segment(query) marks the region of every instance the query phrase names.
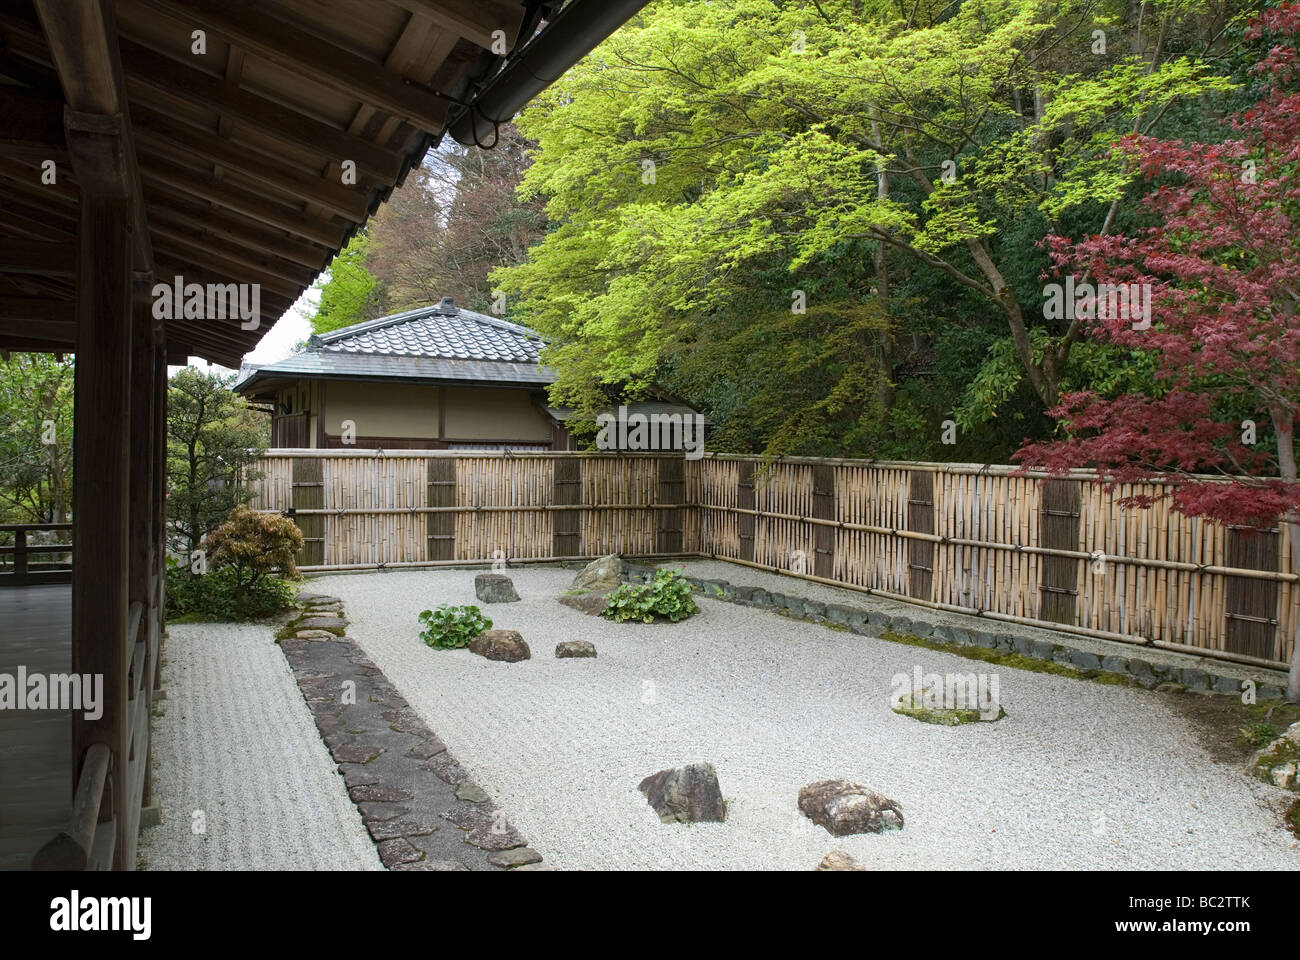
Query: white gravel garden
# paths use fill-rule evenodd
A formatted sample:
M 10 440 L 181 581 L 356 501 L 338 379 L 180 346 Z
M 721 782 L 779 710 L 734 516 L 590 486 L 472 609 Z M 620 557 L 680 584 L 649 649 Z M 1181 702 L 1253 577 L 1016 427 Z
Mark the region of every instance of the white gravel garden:
M 700 598 L 699 613 L 677 623 L 614 623 L 558 603 L 574 578 L 574 570 L 530 565 L 509 570 L 519 602 L 483 604 L 475 598 L 474 571 L 441 569 L 321 577 L 311 587 L 343 599 L 356 641 L 554 869 L 812 869 L 832 850 L 844 850 L 868 869 L 1300 869 L 1300 847 L 1268 806 L 1270 789 L 1237 767 L 1212 761 L 1162 694 L 1012 669 L 787 619 L 763 610 Z M 891 710 L 891 680 L 919 669 L 928 674 L 996 673 L 1002 719 L 951 726 L 920 722 Z M 801 786 L 841 777 L 895 800 L 905 816 L 905 828 L 836 838 L 799 812 Z M 466 649 L 434 650 L 419 639 L 421 611 L 444 604 L 479 606 L 496 628 L 520 631 L 532 656 L 518 662 L 491 661 Z M 722 823 L 663 823 L 637 787 L 650 773 L 695 762 L 713 763 L 727 809 Z M 597 657 L 556 658 L 556 645 L 584 640 L 596 645 Z M 747 582 L 739 567 L 731 580 Z

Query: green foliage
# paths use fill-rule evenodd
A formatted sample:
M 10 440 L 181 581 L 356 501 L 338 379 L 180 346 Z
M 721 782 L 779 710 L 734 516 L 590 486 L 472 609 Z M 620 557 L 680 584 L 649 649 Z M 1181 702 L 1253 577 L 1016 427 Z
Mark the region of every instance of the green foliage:
M 433 610 L 425 610 L 419 614 L 419 620 L 424 626 L 419 636 L 427 645 L 436 649 L 453 649 L 467 646 L 476 637 L 492 627 L 492 621 L 482 614 L 479 608 L 473 605 L 455 606 L 444 604 Z
M 313 330 L 317 335 L 375 318 L 383 314 L 378 280 L 367 267 L 370 245 L 369 236 L 364 232 L 358 232 L 330 263 L 328 271 L 320 276 L 314 285 L 320 292 L 320 302 L 315 315 L 310 319 Z
M 657 618 L 666 618 L 675 623 L 699 612 L 693 597 L 690 585 L 677 571 L 657 570 L 647 584 L 622 584 L 608 595 L 607 603 L 602 616 L 620 623 L 632 620 L 650 623 Z
M 254 468 L 267 446 L 269 428 L 267 416 L 249 407 L 245 400 L 228 389 L 234 378 L 210 374 L 188 367 L 171 376 L 168 393 L 167 438 L 168 487 L 166 509 L 170 533 L 188 553 L 197 549 L 204 536 L 226 520 L 231 510 L 253 498 L 246 482 L 261 478 Z
M 1279 736 L 1278 732 L 1270 723 L 1263 721 L 1253 721 L 1240 729 L 1238 737 L 1239 742 L 1251 749 L 1258 749 L 1274 741 Z
M 616 399 L 646 395 L 656 382 L 700 405 L 718 428 L 710 446 L 722 451 L 987 459 L 1049 429 L 1042 412 L 1065 389 L 1112 384 L 1129 358 L 1088 349 L 1067 322 L 1042 318 L 1043 236 L 1120 229 L 1134 219 L 1139 186 L 1104 149 L 1132 131 L 1179 135 L 1236 97 L 1229 58 L 1206 54 L 1219 30 L 1235 31 L 1244 6 L 1211 7 L 1199 0 L 1150 6 L 1118 3 L 1041 5 L 1024 0 L 971 0 L 960 5 L 740 0 L 666 2 L 652 4 L 532 103 L 518 123 L 539 144 L 519 195 L 544 199 L 552 228 L 523 263 L 492 274 L 514 304 L 512 315 L 549 339 L 545 359 L 560 372 L 550 398 L 589 417 Z M 961 447 L 939 446 L 939 424 L 952 416 L 965 427 Z M 950 330 L 975 351 L 943 350 Z M 807 314 L 791 312 L 794 291 L 806 293 Z M 1091 50 L 1095 28 L 1107 33 L 1107 52 Z
M 238 583 L 245 587 L 254 587 L 258 581 L 274 572 L 291 579 L 299 578 L 293 556 L 303 547 L 303 537 L 297 525 L 287 517 L 274 513 L 260 513 L 242 505 L 234 509 L 227 520 L 208 535 L 204 543 L 212 566 L 233 568 Z
M 0 359 L 0 522 L 61 523 L 68 520 L 72 496 L 72 454 L 74 371 L 73 361 L 48 354 L 18 353 Z
M 223 567 L 199 576 L 192 575 L 187 565 L 169 564 L 166 576 L 166 594 L 165 615 L 170 620 L 183 618 L 195 620 L 243 621 L 267 617 L 293 607 L 296 591 L 294 585 L 278 577 L 266 575 L 249 584 L 241 582 L 238 572 L 234 567 Z

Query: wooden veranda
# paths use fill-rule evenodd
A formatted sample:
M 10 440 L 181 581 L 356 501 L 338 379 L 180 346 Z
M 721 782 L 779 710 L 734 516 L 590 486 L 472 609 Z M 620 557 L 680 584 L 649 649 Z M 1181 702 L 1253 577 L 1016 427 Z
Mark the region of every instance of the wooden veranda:
M 447 136 L 491 147 L 493 129 L 638 10 L 646 0 L 176 0 L 11 0 L 0 5 L 0 350 L 72 353 L 76 356 L 74 483 L 71 586 L 23 607 L 16 592 L 1 609 L 0 667 L 19 656 L 25 635 L 51 669 L 62 662 L 61 636 L 72 672 L 104 676 L 103 713 L 93 721 L 74 711 L 67 721 L 69 751 L 45 754 L 47 769 L 24 802 L 65 822 L 36 855 L 35 866 L 51 868 L 133 868 L 141 805 L 149 800 L 149 710 L 163 623 L 166 367 L 196 356 L 234 368 L 433 144 Z M 153 288 L 178 280 L 210 290 L 257 290 L 260 309 L 253 317 L 232 316 L 210 297 L 198 311 L 161 311 Z M 57 727 L 9 726 L 0 742 L 0 764 Z M 7 795 L 16 778 L 0 776 L 0 812 L 17 810 Z M 44 841 L 47 822 L 35 816 L 31 842 Z

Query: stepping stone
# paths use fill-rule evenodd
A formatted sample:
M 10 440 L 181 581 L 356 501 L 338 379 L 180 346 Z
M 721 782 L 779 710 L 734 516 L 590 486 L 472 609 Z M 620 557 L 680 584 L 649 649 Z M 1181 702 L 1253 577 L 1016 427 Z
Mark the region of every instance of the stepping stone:
M 593 658 L 597 656 L 597 650 L 592 642 L 579 640 L 577 641 L 565 641 L 558 644 L 555 649 L 555 658 Z
M 497 866 L 508 868 L 516 868 L 541 862 L 543 858 L 540 854 L 528 847 L 521 847 L 494 854 L 489 857 L 489 862 Z
M 495 603 L 518 602 L 520 598 L 516 591 L 510 578 L 504 575 L 495 573 L 485 573 L 475 576 L 475 592 L 478 599 L 485 603 Z
M 313 629 L 298 631 L 295 635 L 298 639 L 319 640 L 326 640 L 333 641 L 339 639 L 335 634 L 325 630 Z
M 295 629 L 300 630 L 318 629 L 322 630 L 343 629 L 350 623 L 346 619 L 334 616 L 327 617 L 323 616 L 310 616 L 302 619 L 295 625 Z
M 343 602 L 339 598 L 323 594 L 307 592 L 300 592 L 297 596 L 297 600 L 303 604 L 307 604 L 318 603 L 322 604 Z

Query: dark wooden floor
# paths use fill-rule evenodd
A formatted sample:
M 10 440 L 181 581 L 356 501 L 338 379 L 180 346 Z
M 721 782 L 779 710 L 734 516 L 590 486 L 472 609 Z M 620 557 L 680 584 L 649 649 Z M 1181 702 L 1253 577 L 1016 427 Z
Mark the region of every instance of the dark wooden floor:
M 68 711 L 22 711 L 0 710 L 0 869 L 27 869 L 35 852 L 65 824 L 71 812 L 71 723 Z M 0 587 L 0 672 L 14 676 L 20 664 L 29 672 L 62 673 L 71 669 L 71 585 L 42 585 L 21 587 Z

